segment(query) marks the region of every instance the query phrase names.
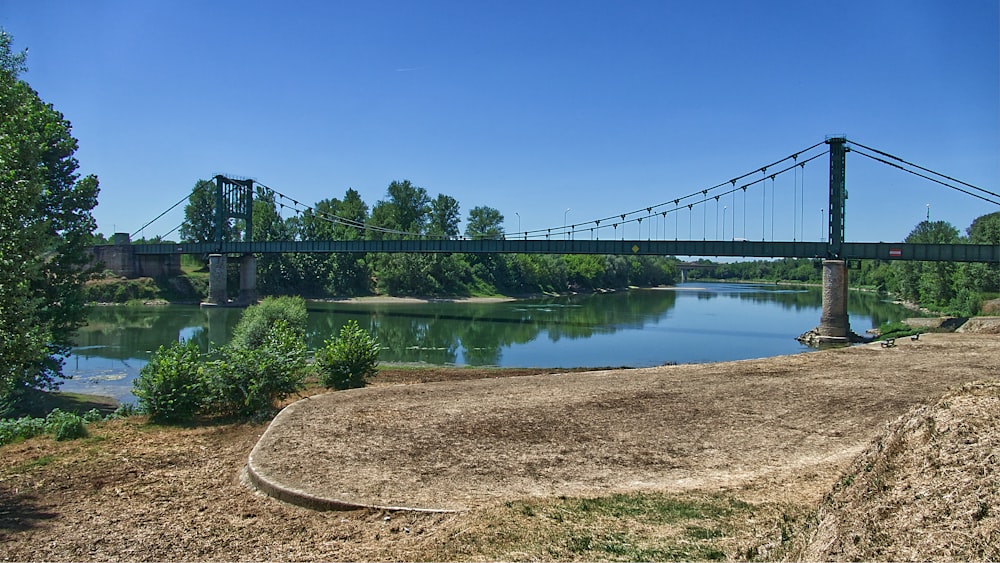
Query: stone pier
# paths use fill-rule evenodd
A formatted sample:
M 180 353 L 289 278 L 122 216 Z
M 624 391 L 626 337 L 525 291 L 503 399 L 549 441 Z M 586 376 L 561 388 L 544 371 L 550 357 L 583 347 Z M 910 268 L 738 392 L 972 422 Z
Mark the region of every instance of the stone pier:
M 237 304 L 244 306 L 250 305 L 256 303 L 258 299 L 256 285 L 257 281 L 256 268 L 256 257 L 252 254 L 244 254 L 240 260 L 240 289 Z
M 847 309 L 848 293 L 848 277 L 846 261 L 828 259 L 823 261 L 822 310 L 820 324 L 817 330 L 819 338 L 822 342 L 850 342 L 851 333 Z
M 227 256 L 224 254 L 209 254 L 209 290 L 208 303 L 216 305 L 224 305 L 228 304 L 227 286 Z
M 257 280 L 256 269 L 256 257 L 252 254 L 246 254 L 240 257 L 240 279 L 239 294 L 235 302 L 230 302 L 227 291 L 228 271 L 228 257 L 224 254 L 209 254 L 209 293 L 208 304 L 217 305 L 228 305 L 245 306 L 257 303 L 258 295 L 256 287 Z

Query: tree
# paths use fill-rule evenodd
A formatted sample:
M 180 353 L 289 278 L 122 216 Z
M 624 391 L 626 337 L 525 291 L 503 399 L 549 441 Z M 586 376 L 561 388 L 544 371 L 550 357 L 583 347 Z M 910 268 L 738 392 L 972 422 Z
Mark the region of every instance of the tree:
M 970 242 L 974 244 L 987 244 L 1000 245 L 1000 211 L 984 215 L 975 219 L 967 230 Z
M 897 276 L 898 290 L 906 300 L 915 301 L 925 306 L 936 308 L 947 307 L 955 295 L 952 280 L 956 265 L 946 262 L 906 262 L 897 263 Z M 959 231 L 949 223 L 944 221 L 921 221 L 905 239 L 905 243 L 952 244 L 959 242 Z
M 291 239 L 291 227 L 279 216 L 274 191 L 259 187 L 253 201 L 252 241 L 279 241 Z M 298 285 L 292 259 L 289 255 L 269 253 L 270 254 L 257 254 L 257 279 L 260 290 L 266 293 L 272 294 L 295 293 Z
M 343 199 L 336 208 L 336 214 L 339 221 L 335 227 L 335 237 L 339 240 L 362 240 L 364 236 L 363 225 L 369 220 L 369 211 L 368 206 L 362 199 L 358 191 L 350 188 L 346 191 Z
M 459 205 L 455 198 L 440 193 L 435 200 L 431 201 L 430 206 L 430 219 L 428 227 L 428 234 L 439 236 L 446 238 L 453 238 L 458 236 L 460 217 Z
M 26 52 L 14 53 L 11 49 L 12 37 L 0 29 L 0 320 L 0 402 L 12 402 L 30 387 L 55 388 L 61 376 L 62 358 L 68 354 L 73 333 L 85 322 L 86 314 L 82 286 L 89 260 L 86 250 L 96 225 L 90 211 L 97 205 L 98 182 L 95 176 L 80 178 L 76 171 L 79 165 L 74 156 L 78 144 L 71 134 L 71 123 L 17 76 L 25 70 Z
M 193 187 L 184 211 L 185 218 L 180 228 L 179 233 L 182 242 L 200 243 L 212 241 L 214 237 L 215 225 L 214 209 L 215 205 L 215 185 L 205 180 L 198 180 Z
M 479 206 L 472 209 L 469 214 L 468 221 L 465 233 L 467 237 L 477 239 L 498 239 L 503 237 L 504 233 L 503 223 L 504 217 L 501 212 L 494 208 L 483 206 Z
M 301 279 L 300 290 L 310 294 L 354 295 L 369 292 L 370 274 L 363 253 L 334 253 L 329 255 L 305 254 L 298 255 L 295 261 L 300 271 Z M 297 220 L 297 233 L 300 239 L 306 241 L 361 240 L 365 237 L 364 225 L 368 222 L 368 207 L 356 190 L 348 188 L 342 201 L 336 198 L 320 200 Z
M 1000 211 L 977 217 L 967 230 L 970 244 L 981 244 L 1000 245 Z M 973 263 L 963 265 L 967 279 L 976 290 L 987 292 L 1000 292 L 1000 265 L 992 264 Z
M 430 200 L 425 188 L 415 186 L 408 180 L 392 182 L 387 189 L 387 199 L 378 201 L 372 210 L 372 221 L 376 226 L 410 234 L 420 234 L 424 232 L 430 210 Z M 397 238 L 397 234 L 390 238 Z

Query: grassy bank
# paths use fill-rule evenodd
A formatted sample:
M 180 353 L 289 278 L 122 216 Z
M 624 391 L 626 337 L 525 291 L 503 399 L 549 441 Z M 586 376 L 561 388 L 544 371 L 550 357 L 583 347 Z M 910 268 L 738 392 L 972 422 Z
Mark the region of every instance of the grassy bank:
M 197 303 L 203 301 L 208 293 L 208 282 L 209 274 L 206 268 L 197 263 L 185 260 L 182 264 L 182 275 L 161 278 L 143 277 L 131 279 L 120 277 L 108 272 L 96 276 L 86 282 L 84 287 L 85 299 L 92 303 L 112 303 L 116 304 L 135 303 Z

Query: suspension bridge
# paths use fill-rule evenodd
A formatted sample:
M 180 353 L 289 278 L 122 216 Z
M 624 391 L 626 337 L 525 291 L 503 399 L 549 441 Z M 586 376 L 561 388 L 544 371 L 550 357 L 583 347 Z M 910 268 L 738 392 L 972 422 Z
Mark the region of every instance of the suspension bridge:
M 1000 263 L 1000 245 L 857 242 L 845 240 L 846 180 L 846 155 L 850 152 L 1000 207 L 1000 195 L 840 136 L 833 136 L 800 151 L 710 187 L 643 208 L 578 223 L 485 238 L 446 237 L 396 230 L 347 218 L 319 213 L 295 199 L 255 181 L 215 176 L 215 233 L 212 241 L 183 243 L 121 244 L 110 247 L 94 247 L 96 256 L 114 270 L 156 270 L 165 260 L 175 260 L 182 254 L 208 255 L 210 268 L 210 303 L 230 303 L 226 290 L 226 266 L 229 255 L 240 257 L 240 294 L 236 304 L 256 302 L 256 254 L 283 253 L 508 253 L 692 256 L 705 257 L 807 258 L 823 259 L 824 302 L 819 334 L 829 340 L 845 339 L 850 333 L 846 310 L 847 292 L 846 261 L 865 259 Z M 365 232 L 361 240 L 324 240 L 252 241 L 254 186 L 267 190 L 281 199 L 280 207 L 302 212 L 308 209 L 321 219 Z M 825 239 L 807 242 L 802 235 L 805 223 L 804 194 L 799 197 L 798 176 L 804 174 L 805 165 L 829 154 L 829 188 Z M 792 240 L 774 240 L 775 178 L 789 173 L 796 177 L 793 208 L 801 210 L 792 214 Z M 761 240 L 747 240 L 747 190 L 761 190 Z M 224 240 L 225 227 L 233 220 L 243 220 L 243 240 Z M 702 213 L 703 239 L 692 240 L 692 218 L 697 207 Z M 709 208 L 714 205 L 716 217 L 714 240 L 709 240 L 707 230 Z M 766 240 L 768 182 L 771 186 L 771 240 Z M 688 212 L 688 238 L 680 239 L 681 214 Z M 626 238 L 626 226 L 635 225 L 639 238 Z M 674 238 L 669 239 L 668 222 L 673 218 Z M 722 222 L 718 221 L 719 204 L 724 204 Z M 737 237 L 737 226 L 742 226 L 744 236 Z M 645 221 L 647 238 L 641 238 Z

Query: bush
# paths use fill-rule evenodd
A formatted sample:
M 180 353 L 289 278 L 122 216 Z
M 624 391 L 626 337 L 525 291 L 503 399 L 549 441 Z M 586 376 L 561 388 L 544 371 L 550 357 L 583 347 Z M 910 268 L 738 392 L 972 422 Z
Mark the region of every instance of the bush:
M 55 408 L 45 419 L 45 428 L 46 432 L 52 434 L 57 441 L 70 440 L 80 438 L 87 436 L 87 432 L 84 419 L 75 413 L 67 412 Z
M 304 300 L 300 297 L 270 297 L 265 299 L 258 304 L 249 307 L 245 310 L 236 327 L 229 346 L 250 349 L 257 348 L 262 345 L 269 331 L 279 320 L 284 321 L 289 329 L 299 338 L 304 338 L 306 327 L 307 313 Z
M 243 416 L 255 419 L 263 419 L 273 414 L 277 407 L 277 403 L 303 387 L 306 364 L 306 346 L 301 331 L 291 328 L 285 319 L 276 321 L 261 337 L 259 345 L 252 348 L 232 345 L 222 348 L 220 360 L 213 365 L 214 408 L 221 414 Z
M 884 323 L 879 327 L 877 340 L 885 340 L 891 338 L 903 338 L 917 334 L 925 333 L 924 329 L 912 327 L 902 322 L 892 322 L 888 323 Z
M 161 346 L 152 357 L 148 364 L 141 369 L 140 374 L 133 384 L 133 392 L 138 399 L 141 410 L 148 414 L 153 421 L 174 422 L 191 419 L 204 404 L 208 396 L 205 370 L 201 362 L 201 354 L 197 345 L 193 342 L 175 343 L 168 347 Z
M 360 328 L 356 321 L 350 319 L 340 330 L 338 337 L 327 341 L 324 347 L 316 351 L 316 362 L 319 367 L 321 380 L 326 387 L 340 390 L 364 387 L 369 379 L 377 374 L 379 344 L 366 330 Z

